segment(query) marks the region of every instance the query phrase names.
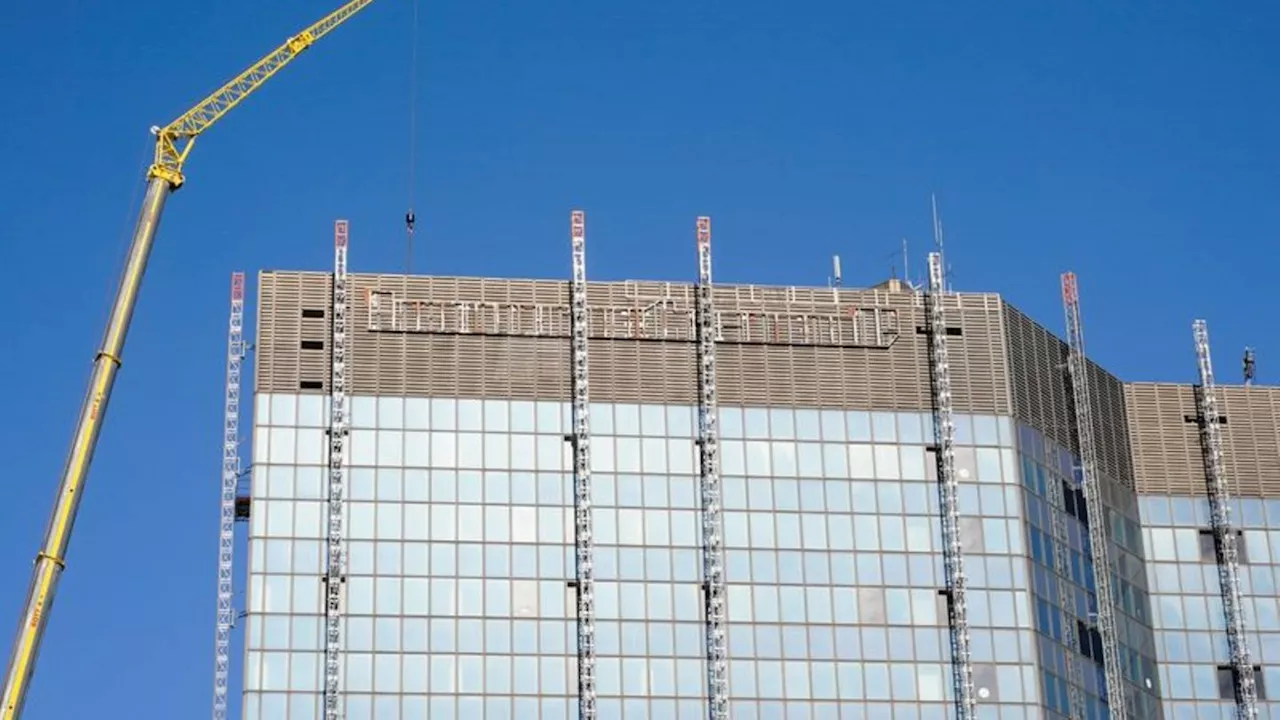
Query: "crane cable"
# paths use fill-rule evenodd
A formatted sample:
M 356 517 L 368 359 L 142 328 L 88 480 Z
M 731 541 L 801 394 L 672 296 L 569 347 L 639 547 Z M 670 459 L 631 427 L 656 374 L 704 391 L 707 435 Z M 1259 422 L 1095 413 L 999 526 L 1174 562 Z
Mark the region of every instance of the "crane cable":
M 414 236 L 416 217 L 414 209 L 416 170 L 417 108 L 418 82 L 417 76 L 419 33 L 419 0 L 413 0 L 413 17 L 411 25 L 411 49 L 409 91 L 409 137 L 408 166 L 408 209 L 405 216 L 406 232 L 406 258 L 405 275 L 410 274 L 412 267 Z

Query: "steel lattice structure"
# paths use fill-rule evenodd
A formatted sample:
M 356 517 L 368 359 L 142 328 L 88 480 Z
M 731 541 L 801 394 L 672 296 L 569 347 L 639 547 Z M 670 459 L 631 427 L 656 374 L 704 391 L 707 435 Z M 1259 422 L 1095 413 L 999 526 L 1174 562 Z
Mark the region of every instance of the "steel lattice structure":
M 347 284 L 348 222 L 339 219 L 335 224 L 334 255 L 334 270 L 332 283 L 331 404 L 329 435 L 329 456 L 326 588 L 324 692 L 325 720 L 339 720 L 345 715 L 342 700 L 343 624 L 343 593 L 345 582 L 345 543 L 343 523 L 345 500 L 345 455 L 348 424 L 346 387 L 347 381 L 348 288 Z
M 212 716 L 214 720 L 226 720 L 228 704 L 228 685 L 230 658 L 230 636 L 234 618 L 233 603 L 233 587 L 234 531 L 237 489 L 241 468 L 239 452 L 240 436 L 239 429 L 242 361 L 244 357 L 243 324 L 245 275 L 236 271 L 231 279 L 229 326 L 227 348 L 224 419 L 224 435 L 219 517 L 219 550 L 218 555 L 214 690 Z
M 1114 596 L 1112 587 L 1107 533 L 1108 517 L 1099 484 L 1097 453 L 1093 432 L 1091 397 L 1080 310 L 1078 286 L 1075 274 L 1069 272 L 1062 275 L 1062 290 L 1069 348 L 1068 370 L 1073 396 L 1074 412 L 1081 467 L 1081 483 L 1088 515 L 1089 542 L 1091 550 L 1097 602 L 1097 624 L 1103 648 L 1104 671 L 1110 716 L 1113 720 L 1127 720 L 1129 713 L 1125 698 L 1124 678 L 1120 662 L 1118 633 L 1114 616 Z
M 1221 421 L 1211 357 L 1207 323 L 1203 320 L 1195 320 L 1193 326 L 1200 385 L 1198 392 L 1198 419 L 1205 461 L 1206 485 L 1210 511 L 1211 528 L 1214 536 L 1224 614 L 1237 706 L 1237 717 L 1241 720 L 1253 720 L 1258 717 L 1256 679 L 1248 645 L 1240 584 L 1240 571 L 1236 531 L 1232 527 L 1230 517 L 1230 493 L 1223 460 Z
M 1062 483 L 1054 477 L 1047 477 L 1046 490 L 1051 507 L 1050 512 L 1054 546 L 1054 567 L 1058 582 L 1059 604 L 1066 606 L 1073 595 L 1068 579 L 1070 576 L 1068 535 L 1064 515 L 1066 511 L 1065 497 Z M 1085 717 L 1085 712 L 1082 692 L 1083 680 L 1081 668 L 1075 657 L 1076 647 L 1065 647 L 1063 652 L 1065 673 L 1068 691 L 1068 717 L 1072 720 L 1080 720 Z M 1064 621 L 1064 635 L 1075 636 L 1070 631 L 1070 624 Z M 1087 636 L 1079 640 L 1083 642 L 1090 642 Z
M 709 217 L 699 217 L 696 224 L 699 276 L 696 292 L 696 309 L 699 411 L 700 486 L 704 559 L 703 584 L 709 713 L 710 720 L 728 720 L 727 645 L 719 443 L 718 400 L 716 381 L 716 324 L 712 294 L 711 249 L 711 222 Z
M 585 260 L 585 215 L 581 210 L 571 213 L 572 280 L 570 290 L 571 300 L 572 432 L 567 439 L 572 444 L 574 471 L 578 668 L 579 720 L 593 720 L 596 716 L 596 651 L 594 575 L 589 412 L 588 345 L 588 316 Z
M 949 358 L 947 350 L 943 308 L 945 281 L 941 253 L 929 253 L 929 287 L 925 295 L 927 332 L 937 466 L 937 471 L 951 654 L 953 694 L 957 720 L 973 720 L 977 715 L 971 656 L 971 641 L 967 609 L 967 586 L 959 526 L 960 522 L 958 502 L 959 488 L 955 467 L 955 428 L 953 416 Z

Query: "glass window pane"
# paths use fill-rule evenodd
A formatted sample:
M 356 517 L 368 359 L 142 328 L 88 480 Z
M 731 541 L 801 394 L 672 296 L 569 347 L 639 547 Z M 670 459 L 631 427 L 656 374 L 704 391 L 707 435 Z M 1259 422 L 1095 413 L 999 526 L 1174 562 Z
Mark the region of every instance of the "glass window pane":
M 817 441 L 821 439 L 821 427 L 819 414 L 817 410 L 800 409 L 796 409 L 796 439 Z
M 652 437 L 662 437 L 667 434 L 664 407 L 659 405 L 645 405 L 640 407 L 641 417 L 641 426 L 642 434 Z
M 843 442 L 846 438 L 844 419 L 844 412 L 833 410 L 823 410 L 820 414 L 820 420 L 822 428 L 822 435 L 824 439 L 830 442 Z
M 503 400 L 485 400 L 483 405 L 484 421 L 484 430 L 492 432 L 493 431 L 504 432 L 509 431 L 508 402 Z
M 483 429 L 483 404 L 480 400 L 470 399 L 459 399 L 457 403 L 457 429 L 465 431 L 479 431 Z
M 869 413 L 861 411 L 850 411 L 846 413 L 845 421 L 846 425 L 846 439 L 853 442 L 871 442 L 872 438 L 872 434 L 871 417 Z
M 378 428 L 383 429 L 402 429 L 404 420 L 404 403 L 403 398 L 395 397 L 380 397 L 378 401 Z
M 431 410 L 430 428 L 435 431 L 452 430 L 457 429 L 457 402 L 452 399 L 442 399 L 438 398 L 430 400 Z

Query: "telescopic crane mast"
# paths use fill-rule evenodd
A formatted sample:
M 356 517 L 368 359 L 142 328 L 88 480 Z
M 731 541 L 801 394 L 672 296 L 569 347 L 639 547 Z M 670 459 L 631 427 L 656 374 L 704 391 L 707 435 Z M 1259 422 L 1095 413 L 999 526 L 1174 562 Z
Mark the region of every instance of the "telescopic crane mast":
M 167 195 L 184 185 L 183 167 L 196 139 L 315 42 L 371 4 L 374 0 L 351 0 L 290 39 L 163 128 L 151 128 L 156 138 L 154 160 L 147 173 L 147 189 L 102 342 L 95 360 L 44 541 L 35 562 L 27 598 L 6 671 L 0 703 L 0 720 L 17 720 L 23 708 L 60 577 L 65 568 L 65 558 L 88 471 L 121 360 L 125 340 Z

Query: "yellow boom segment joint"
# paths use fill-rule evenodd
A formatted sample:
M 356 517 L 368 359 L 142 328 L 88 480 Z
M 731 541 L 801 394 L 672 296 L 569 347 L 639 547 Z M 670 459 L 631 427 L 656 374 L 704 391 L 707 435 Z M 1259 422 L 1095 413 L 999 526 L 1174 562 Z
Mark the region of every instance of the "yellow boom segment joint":
M 46 559 L 58 566 L 60 568 L 65 570 L 66 566 L 65 561 L 61 558 L 55 556 L 44 552 L 39 552 L 36 557 L 37 564 L 42 559 Z

